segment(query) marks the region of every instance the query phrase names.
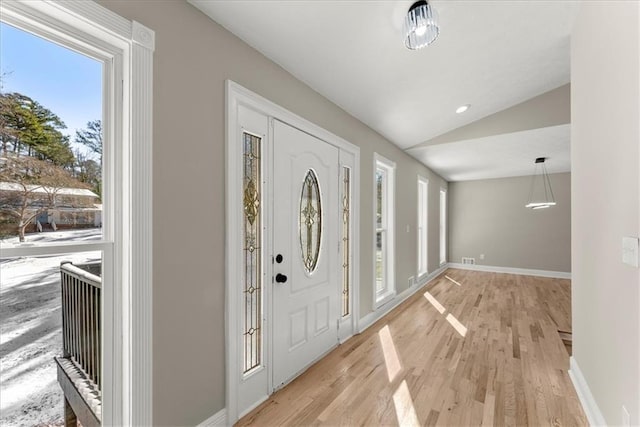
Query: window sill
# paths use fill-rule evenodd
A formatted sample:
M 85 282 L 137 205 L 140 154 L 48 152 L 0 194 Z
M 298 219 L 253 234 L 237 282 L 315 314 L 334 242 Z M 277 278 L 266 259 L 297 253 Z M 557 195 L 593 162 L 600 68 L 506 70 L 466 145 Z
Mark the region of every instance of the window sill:
M 380 308 L 394 299 L 396 295 L 396 291 L 390 291 L 377 297 L 373 308 L 376 310 Z

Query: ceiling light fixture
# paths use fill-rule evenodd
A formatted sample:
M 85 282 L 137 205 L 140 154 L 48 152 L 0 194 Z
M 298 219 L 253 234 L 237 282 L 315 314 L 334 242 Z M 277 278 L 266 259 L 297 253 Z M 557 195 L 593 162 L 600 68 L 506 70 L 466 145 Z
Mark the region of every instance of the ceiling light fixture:
M 466 104 L 461 106 L 456 109 L 456 113 L 459 114 L 466 112 L 470 107 L 470 104 Z
M 435 41 L 439 34 L 438 16 L 436 10 L 426 1 L 422 0 L 414 3 L 410 8 L 405 18 L 404 25 L 404 39 L 405 46 L 409 49 L 414 50 L 422 48 L 430 44 Z
M 531 183 L 528 203 L 525 207 L 533 209 L 542 209 L 551 207 L 556 205 L 550 181 L 545 162 L 546 158 L 544 157 L 540 157 L 535 159 L 535 168 Z

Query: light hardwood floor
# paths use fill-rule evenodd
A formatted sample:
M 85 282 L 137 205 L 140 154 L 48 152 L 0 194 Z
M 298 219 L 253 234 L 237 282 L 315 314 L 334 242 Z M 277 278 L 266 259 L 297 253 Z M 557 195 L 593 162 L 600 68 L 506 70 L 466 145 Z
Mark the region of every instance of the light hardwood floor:
M 588 424 L 568 375 L 569 358 L 557 330 L 571 331 L 570 280 L 565 280 L 450 269 L 363 333 L 350 339 L 239 421 L 238 425 L 278 426 L 283 425 L 425 425 L 460 426 L 483 425 L 579 426 Z

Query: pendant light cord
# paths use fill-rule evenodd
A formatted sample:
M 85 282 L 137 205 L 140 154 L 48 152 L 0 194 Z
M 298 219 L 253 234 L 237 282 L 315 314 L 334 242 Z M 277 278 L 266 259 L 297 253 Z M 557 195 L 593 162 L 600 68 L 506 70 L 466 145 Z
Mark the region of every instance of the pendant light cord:
M 535 209 L 552 206 L 555 205 L 555 197 L 553 193 L 549 175 L 543 158 L 537 158 L 535 164 L 534 173 L 531 180 L 528 203 L 527 203 L 526 207 L 531 207 Z M 534 197 L 536 193 L 536 182 L 538 178 L 538 174 L 540 172 L 541 184 L 544 188 L 544 200 L 534 202 Z M 540 163 L 541 167 L 539 168 Z
M 545 200 L 548 201 L 555 202 L 555 198 L 552 189 L 548 172 L 547 173 L 546 164 L 542 162 L 543 177 L 544 175 L 545 185 Z M 550 195 L 550 201 L 547 193 L 547 185 Z
M 535 182 L 538 170 L 538 164 L 536 164 L 534 170 L 534 174 L 531 181 L 530 188 L 529 196 L 528 201 L 529 205 L 532 202 L 533 198 L 534 189 L 535 185 Z

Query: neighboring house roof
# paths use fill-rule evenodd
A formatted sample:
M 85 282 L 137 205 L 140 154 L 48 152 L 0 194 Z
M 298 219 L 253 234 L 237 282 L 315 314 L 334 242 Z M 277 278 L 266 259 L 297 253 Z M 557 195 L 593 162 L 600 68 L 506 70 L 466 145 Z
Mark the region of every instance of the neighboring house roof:
M 90 190 L 78 188 L 60 188 L 55 190 L 56 195 L 75 196 L 80 196 L 98 198 L 100 197 Z M 53 188 L 39 185 L 26 185 L 26 188 L 32 193 L 50 194 L 55 191 Z M 0 182 L 0 191 L 24 191 L 23 185 L 9 182 Z

